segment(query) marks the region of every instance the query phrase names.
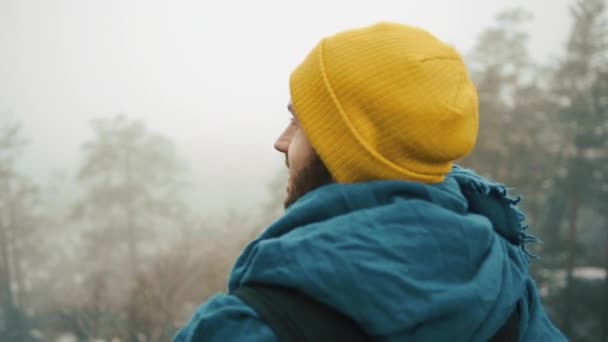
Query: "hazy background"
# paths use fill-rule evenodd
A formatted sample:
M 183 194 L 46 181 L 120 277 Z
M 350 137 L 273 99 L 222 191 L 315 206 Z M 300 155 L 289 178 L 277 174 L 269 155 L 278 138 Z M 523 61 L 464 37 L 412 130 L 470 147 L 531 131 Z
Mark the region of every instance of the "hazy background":
M 492 22 L 495 15 L 506 7 L 523 6 L 535 16 L 529 24 L 530 52 L 535 59 L 547 61 L 557 56 L 565 42 L 570 21 L 566 0 L 504 1 L 215 1 L 64 1 L 0 0 L 0 113 L 5 117 L 20 120 L 31 143 L 23 158 L 24 169 L 39 181 L 47 182 L 50 172 L 59 170 L 71 173 L 81 158 L 80 143 L 90 136 L 89 120 L 124 112 L 130 119 L 143 119 L 151 129 L 171 136 L 190 165 L 193 179 L 201 189 L 197 203 L 201 210 L 220 210 L 230 202 L 249 207 L 266 194 L 266 185 L 282 166 L 280 155 L 271 146 L 288 119 L 286 105 L 289 100 L 288 79 L 290 73 L 322 37 L 346 29 L 385 20 L 414 24 L 426 28 L 464 52 L 470 51 L 479 33 Z
M 286 181 L 283 155 L 275 151 L 272 144 L 288 122 L 289 74 L 322 37 L 347 29 L 387 20 L 422 26 L 463 53 L 480 94 L 480 133 L 475 151 L 459 163 L 509 185 L 515 195 L 523 195 L 522 208 L 527 212 L 530 232 L 545 241 L 529 248 L 542 256 L 530 265 L 550 318 L 574 341 L 608 341 L 608 0 L 456 1 L 174 1 L 0 0 L 0 341 L 168 341 L 202 301 L 225 288 L 228 271 L 242 248 L 281 213 Z

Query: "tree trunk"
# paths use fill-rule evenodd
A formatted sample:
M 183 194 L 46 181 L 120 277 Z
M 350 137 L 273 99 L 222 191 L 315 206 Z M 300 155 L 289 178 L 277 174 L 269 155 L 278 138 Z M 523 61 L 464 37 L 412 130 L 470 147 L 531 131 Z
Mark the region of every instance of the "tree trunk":
M 13 264 L 14 278 L 16 286 L 15 301 L 17 307 L 24 309 L 27 305 L 26 300 L 26 295 L 25 276 L 23 270 L 21 249 L 14 246 L 12 262 Z
M 7 233 L 10 226 L 10 214 L 8 211 L 8 206 L 10 205 L 9 192 L 9 182 L 8 179 L 4 182 L 2 191 L 4 196 L 3 200 L 4 202 L 4 211 L 0 217 L 0 294 L 0 304 L 4 310 L 7 306 L 11 306 L 13 302 L 13 298 L 11 290 L 10 258 L 9 249 L 9 238 Z
M 573 335 L 572 327 L 572 323 L 575 299 L 574 290 L 574 279 L 573 275 L 575 266 L 576 258 L 577 230 L 577 224 L 580 205 L 580 201 L 578 191 L 575 190 L 572 195 L 569 228 L 569 238 L 568 242 L 569 248 L 567 263 L 566 291 L 565 300 L 565 311 L 563 317 L 564 331 L 568 337 Z
M 126 183 L 125 187 L 128 191 L 126 200 L 127 202 L 125 207 L 126 213 L 126 225 L 127 231 L 129 263 L 131 274 L 131 279 L 134 284 L 136 283 L 138 274 L 138 261 L 137 244 L 135 230 L 136 229 L 135 225 L 133 192 L 134 190 L 132 172 L 130 151 L 127 151 L 125 162 Z
M 601 336 L 600 341 L 604 342 L 608 342 L 608 305 L 603 305 L 603 317 L 599 320 L 602 327 Z M 604 263 L 604 268 L 605 272 L 604 277 L 604 298 L 603 302 L 608 304 L 608 240 L 606 243 L 606 247 Z
M 6 235 L 6 227 L 3 223 L 0 227 L 0 337 L 9 327 L 9 319 L 12 314 L 12 307 L 14 306 L 12 290 L 11 286 L 10 263 L 8 249 L 8 243 Z
M 137 278 L 138 271 L 137 266 L 138 259 L 137 246 L 136 240 L 134 223 L 132 210 L 130 204 L 127 208 L 127 231 L 129 263 L 131 275 L 131 279 L 134 283 Z
M 14 294 L 13 292 L 15 306 L 23 309 L 25 306 L 25 284 L 23 270 L 21 262 L 22 261 L 21 250 L 18 243 L 19 227 L 24 222 L 19 222 L 16 205 L 17 205 L 16 201 L 12 201 L 9 204 L 9 216 L 10 222 L 8 226 L 12 228 L 6 232 L 10 234 L 8 238 L 10 249 L 11 261 L 10 266 L 12 270 L 12 277 L 15 287 Z
M 16 336 L 20 339 L 24 336 L 25 330 L 25 320 L 22 315 L 16 304 L 15 295 L 13 288 L 13 264 L 15 256 L 14 253 L 15 248 L 14 239 L 10 234 L 15 220 L 13 207 L 10 196 L 10 177 L 4 184 L 5 203 L 4 212 L 4 217 L 0 222 L 0 255 L 1 259 L 0 270 L 0 320 L 0 337 L 7 333 L 11 340 Z
M 130 155 L 130 151 L 127 151 L 125 163 L 126 181 L 125 187 L 128 189 L 127 202 L 125 207 L 126 213 L 127 237 L 130 272 L 131 272 L 131 286 L 130 297 L 133 298 L 133 289 L 137 288 L 138 278 L 138 257 L 136 236 L 135 229 L 135 218 L 133 194 L 134 189 L 132 177 L 132 172 Z M 128 306 L 128 340 L 135 342 L 139 340 L 138 335 L 138 313 L 137 302 L 132 300 Z

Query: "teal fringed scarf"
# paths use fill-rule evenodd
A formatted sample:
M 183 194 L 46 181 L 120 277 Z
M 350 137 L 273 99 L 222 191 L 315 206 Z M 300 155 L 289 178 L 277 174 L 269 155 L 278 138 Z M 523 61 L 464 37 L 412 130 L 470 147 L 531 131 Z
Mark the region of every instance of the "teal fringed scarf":
M 302 197 L 279 219 L 246 248 L 235 264 L 230 277 L 229 288 L 233 289 L 247 282 L 264 282 L 296 288 L 351 317 L 370 335 L 384 341 L 486 341 L 503 325 L 513 310 L 520 310 L 520 341 L 564 341 L 564 337 L 548 319 L 542 306 L 535 284 L 528 274 L 529 253 L 524 248 L 525 243 L 536 240 L 526 233 L 525 216 L 516 206 L 519 200 L 509 197 L 504 186 L 487 180 L 468 170 L 456 166 L 443 183 L 430 185 L 401 181 L 378 181 L 350 184 L 329 184 Z

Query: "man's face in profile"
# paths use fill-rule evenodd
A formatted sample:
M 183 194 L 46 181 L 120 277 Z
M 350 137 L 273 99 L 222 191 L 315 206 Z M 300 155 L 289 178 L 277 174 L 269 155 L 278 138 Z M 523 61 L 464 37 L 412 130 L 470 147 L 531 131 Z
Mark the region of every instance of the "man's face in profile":
M 274 145 L 275 149 L 285 154 L 286 165 L 289 171 L 289 175 L 287 187 L 287 196 L 284 202 L 285 209 L 292 204 L 299 198 L 308 192 L 322 185 L 331 183 L 333 180 L 329 172 L 315 151 L 299 122 L 294 108 L 290 102 L 288 109 L 292 115 L 291 121 L 287 127 L 281 134 L 276 141 Z

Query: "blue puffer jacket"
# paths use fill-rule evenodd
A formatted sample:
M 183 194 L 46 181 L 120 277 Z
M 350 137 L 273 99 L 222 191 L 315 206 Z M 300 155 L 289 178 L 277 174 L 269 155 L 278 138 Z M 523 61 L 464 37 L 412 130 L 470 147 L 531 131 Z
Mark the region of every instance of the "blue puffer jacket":
M 541 304 L 535 284 L 528 274 L 528 256 L 523 243 L 535 240 L 526 234 L 525 217 L 515 206 L 518 200 L 508 197 L 505 186 L 487 181 L 471 171 L 455 167 L 443 183 L 430 185 L 403 181 L 379 181 L 351 184 L 330 184 L 307 194 L 300 199 L 243 251 L 232 270 L 228 286 L 233 289 L 249 282 L 267 283 L 296 288 L 352 318 L 371 336 L 380 341 L 486 341 L 503 325 L 518 303 L 520 311 L 520 341 L 566 341 L 564 337 L 549 320 Z M 198 328 L 202 341 L 278 341 L 272 331 L 253 310 L 235 297 L 227 294 L 217 294 L 199 307 L 190 321 L 175 337 L 176 342 L 193 341 L 193 334 Z

